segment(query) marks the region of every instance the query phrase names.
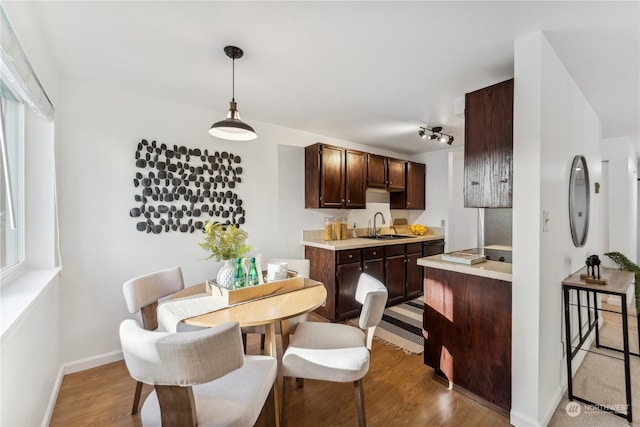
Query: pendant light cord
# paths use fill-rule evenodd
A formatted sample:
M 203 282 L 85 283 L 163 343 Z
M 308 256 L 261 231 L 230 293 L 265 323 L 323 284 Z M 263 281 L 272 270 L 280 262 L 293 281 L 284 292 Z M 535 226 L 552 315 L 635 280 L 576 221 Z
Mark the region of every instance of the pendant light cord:
M 232 58 L 232 101 L 235 102 L 235 58 Z

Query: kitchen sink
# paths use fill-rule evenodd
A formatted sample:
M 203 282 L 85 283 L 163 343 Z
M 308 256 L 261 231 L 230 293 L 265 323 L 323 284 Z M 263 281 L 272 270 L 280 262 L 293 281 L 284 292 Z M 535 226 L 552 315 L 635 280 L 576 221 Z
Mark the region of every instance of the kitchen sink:
M 388 235 L 370 236 L 359 236 L 359 237 L 368 239 L 377 240 L 394 240 L 398 239 L 415 238 L 416 236 L 407 235 L 387 234 Z

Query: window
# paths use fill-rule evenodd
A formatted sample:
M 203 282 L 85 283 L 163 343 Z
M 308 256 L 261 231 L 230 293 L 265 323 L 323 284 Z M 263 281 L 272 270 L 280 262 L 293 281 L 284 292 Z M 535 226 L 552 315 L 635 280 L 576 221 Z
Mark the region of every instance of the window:
M 0 230 L 0 269 L 3 277 L 21 268 L 25 258 L 24 245 L 24 152 L 24 105 L 3 81 L 0 85 L 0 99 L 1 105 L 0 112 L 2 116 L 0 120 L 2 135 L 0 141 L 2 145 L 0 167 Z

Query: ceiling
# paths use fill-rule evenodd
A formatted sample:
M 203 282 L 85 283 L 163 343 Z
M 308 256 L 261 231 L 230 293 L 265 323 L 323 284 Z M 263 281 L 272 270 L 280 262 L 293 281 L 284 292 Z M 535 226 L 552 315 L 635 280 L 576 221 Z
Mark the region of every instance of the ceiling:
M 12 7 L 32 7 L 61 75 L 226 113 L 231 96 L 231 60 L 223 53 L 223 47 L 230 44 L 242 47 L 245 56 L 235 62 L 235 97 L 244 120 L 260 131 L 258 122 L 266 122 L 411 155 L 448 146 L 418 138 L 418 126 L 441 126 L 456 137 L 455 146 L 463 144 L 464 118 L 455 112 L 454 103 L 469 92 L 513 77 L 514 40 L 542 30 L 601 119 L 604 138 L 629 136 L 636 150 L 640 152 L 640 2 L 564 2 L 480 2 L 432 1 L 322 2 L 108 1 L 26 2 Z M 202 123 L 203 131 L 222 117 L 211 117 L 211 123 Z

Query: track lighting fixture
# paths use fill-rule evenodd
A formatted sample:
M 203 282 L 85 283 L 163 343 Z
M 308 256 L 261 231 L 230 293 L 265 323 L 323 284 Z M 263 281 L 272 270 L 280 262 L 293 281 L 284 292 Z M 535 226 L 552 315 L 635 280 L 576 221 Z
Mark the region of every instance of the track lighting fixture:
M 442 143 L 446 143 L 451 146 L 455 138 L 453 136 L 448 134 L 442 133 L 442 127 L 438 126 L 430 128 L 426 127 L 420 127 L 418 134 L 422 139 L 435 140 Z M 431 134 L 427 134 L 427 132 L 431 132 Z

